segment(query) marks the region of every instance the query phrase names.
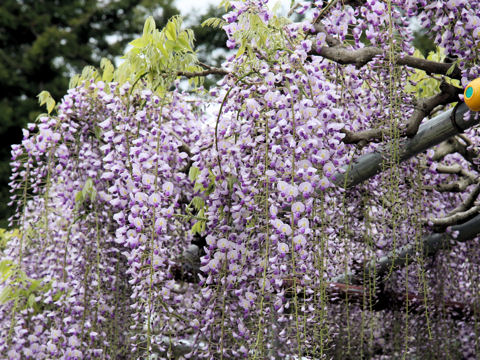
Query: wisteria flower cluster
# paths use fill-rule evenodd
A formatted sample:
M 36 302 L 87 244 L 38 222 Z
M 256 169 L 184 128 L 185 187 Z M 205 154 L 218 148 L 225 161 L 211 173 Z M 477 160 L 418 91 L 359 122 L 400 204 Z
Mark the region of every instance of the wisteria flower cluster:
M 12 203 L 19 208 L 11 223 L 20 229 L 20 235 L 9 241 L 0 265 L 11 272 L 3 280 L 5 301 L 0 307 L 0 352 L 10 359 L 63 359 L 252 358 L 371 359 L 431 357 L 440 352 L 453 359 L 478 357 L 479 238 L 457 241 L 458 234 L 450 228 L 474 217 L 479 174 L 476 155 L 480 140 L 475 128 L 403 163 L 399 157 L 407 118 L 416 116 L 415 97 L 402 89 L 414 70 L 397 59 L 413 55 L 409 18 L 416 16 L 436 34 L 435 43 L 462 59 L 456 63 L 462 83 L 478 74 L 477 53 L 480 18 L 473 10 L 480 2 L 380 0 L 300 3 L 296 10 L 306 20 L 297 24 L 273 14 L 264 0 L 234 1 L 221 21 L 228 38 L 227 46 L 235 51 L 222 66 L 224 77 L 206 98 L 181 91 L 175 81 L 170 91 L 156 89 L 142 76 L 134 83 L 92 78 L 69 90 L 53 115 L 44 115 L 25 129 L 22 143 L 12 148 Z M 383 150 L 383 172 L 352 188 L 339 181 L 360 155 Z M 450 245 L 433 254 L 423 240 L 432 233 L 448 237 Z M 217 116 L 209 120 L 204 101 L 220 104 Z M 355 134 L 370 134 L 374 130 L 380 134 L 353 141 Z M 411 258 L 400 254 L 408 246 L 415 248 Z M 348 59 L 350 51 L 360 56 Z

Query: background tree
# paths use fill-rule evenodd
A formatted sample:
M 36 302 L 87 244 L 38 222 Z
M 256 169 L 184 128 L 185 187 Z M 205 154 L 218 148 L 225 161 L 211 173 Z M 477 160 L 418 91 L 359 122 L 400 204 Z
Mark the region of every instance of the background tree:
M 85 0 L 63 1 L 51 0 L 5 0 L 0 3 L 0 178 L 0 226 L 6 227 L 6 220 L 11 213 L 7 206 L 9 201 L 8 184 L 11 145 L 20 142 L 22 135 L 21 130 L 28 122 L 32 122 L 41 111 L 36 96 L 43 90 L 49 91 L 56 100 L 60 99 L 68 88 L 69 78 L 87 65 L 98 66 L 102 57 L 112 60 L 123 53 L 127 43 L 132 40 L 148 15 L 153 15 L 158 24 L 165 24 L 170 17 L 179 13 L 172 1 L 132 0 L 107 1 Z

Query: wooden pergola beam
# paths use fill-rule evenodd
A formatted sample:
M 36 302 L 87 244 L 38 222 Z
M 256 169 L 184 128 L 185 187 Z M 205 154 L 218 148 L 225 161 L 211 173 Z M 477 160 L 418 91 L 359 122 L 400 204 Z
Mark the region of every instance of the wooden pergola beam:
M 467 120 L 464 119 L 464 115 L 469 109 L 463 102 L 459 106 L 441 113 L 432 119 L 423 123 L 415 136 L 400 143 L 399 154 L 399 161 L 402 162 L 452 137 L 477 124 L 480 120 L 476 113 L 472 112 Z M 334 182 L 337 186 L 349 188 L 361 183 L 385 169 L 385 159 L 388 163 L 389 153 L 389 147 L 388 144 L 381 147 L 378 151 L 366 154 L 358 158 L 351 164 L 344 167 L 342 173 L 338 172 L 334 175 Z

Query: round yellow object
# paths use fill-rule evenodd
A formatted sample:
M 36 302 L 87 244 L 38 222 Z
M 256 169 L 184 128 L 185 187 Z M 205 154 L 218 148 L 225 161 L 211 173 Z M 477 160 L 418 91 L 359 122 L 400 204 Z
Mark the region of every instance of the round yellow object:
M 477 78 L 469 83 L 466 87 L 464 91 L 464 100 L 469 109 L 475 111 L 480 111 L 480 78 Z

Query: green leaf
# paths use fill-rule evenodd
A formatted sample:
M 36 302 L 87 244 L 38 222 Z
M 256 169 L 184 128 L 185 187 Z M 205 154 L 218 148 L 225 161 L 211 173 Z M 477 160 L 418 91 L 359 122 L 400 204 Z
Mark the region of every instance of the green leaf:
M 102 138 L 102 129 L 98 126 L 94 126 L 94 134 L 97 140 L 101 140 Z
M 83 201 L 88 198 L 90 198 L 91 203 L 92 202 L 96 199 L 97 193 L 97 192 L 94 186 L 93 180 L 92 178 L 88 178 L 85 183 L 83 188 L 79 195 L 77 192 L 76 197 L 76 204 L 77 202 L 77 195 L 81 201 L 77 204 L 80 206 Z
M 171 40 L 167 40 L 164 44 L 166 49 L 168 53 L 170 53 L 174 50 L 178 51 L 178 46 L 176 41 Z
M 135 39 L 134 40 L 129 43 L 129 44 L 135 48 L 141 48 L 145 47 L 148 43 L 148 41 L 143 37 Z
M 0 304 L 3 304 L 11 300 L 13 293 L 13 292 L 10 286 L 6 286 L 1 290 L 0 295 Z
M 102 76 L 102 80 L 106 82 L 111 82 L 113 78 L 114 72 L 114 67 L 112 63 L 107 59 L 106 58 L 102 58 L 100 66 L 102 68 L 103 72 Z
M 446 74 L 448 76 L 452 74 L 454 70 L 457 65 L 458 60 L 454 62 L 447 71 Z
M 227 12 L 231 6 L 231 5 L 229 0 L 222 0 L 219 5 L 219 7 L 222 7 L 223 6 L 225 10 L 225 12 Z
M 188 51 L 192 51 L 190 44 L 186 35 L 186 33 L 183 33 L 178 37 L 177 42 L 181 47 L 182 49 Z
M 150 16 L 146 19 L 143 30 L 143 37 L 145 37 L 151 34 L 156 28 L 154 17 Z
M 44 90 L 45 91 L 40 92 L 38 96 L 37 97 L 39 98 L 39 102 L 41 106 L 45 103 L 48 97 L 52 97 L 51 96 L 49 92 Z
M 191 166 L 189 172 L 189 178 L 191 182 L 195 181 L 200 173 L 200 172 L 199 168 L 195 167 L 196 166 Z
M 194 186 L 194 191 L 197 192 L 199 191 L 202 192 L 206 190 L 201 183 L 197 182 L 196 182 Z
M 93 187 L 93 182 L 92 178 L 88 178 L 85 183 L 84 188 L 86 191 L 90 191 Z
M 44 106 L 42 105 L 46 104 L 46 107 L 49 115 L 51 113 L 55 106 L 55 102 L 49 92 L 44 90 L 38 95 L 40 106 Z
M 55 100 L 54 102 L 53 98 L 49 98 L 47 101 L 47 108 L 48 114 L 50 114 L 54 108 L 55 106 Z
M 76 75 L 72 76 L 69 82 L 69 88 L 76 88 L 74 87 L 78 86 L 80 79 L 80 75 L 78 74 L 74 74 Z
M 167 38 L 168 39 L 174 41 L 177 39 L 176 27 L 172 19 L 166 24 L 165 31 Z
M 13 270 L 15 266 L 15 264 L 10 260 L 5 260 L 1 262 L 0 263 L 0 280 L 3 282 L 7 280 L 13 273 L 14 272 Z
M 200 197 L 199 196 L 195 196 L 192 200 L 191 202 L 197 211 L 199 211 L 204 208 L 205 204 L 204 200 Z
M 242 41 L 242 43 L 236 55 L 236 59 L 237 58 L 244 54 L 244 53 L 246 49 L 246 41 Z
M 40 285 L 41 284 L 41 280 L 32 280 L 30 286 L 29 285 L 29 290 L 30 292 L 34 292 Z
M 204 21 L 201 25 L 203 27 L 211 27 L 215 29 L 220 29 L 224 26 L 228 24 L 226 21 L 220 18 L 213 17 Z
M 95 201 L 97 194 L 97 192 L 95 188 L 94 187 L 90 193 L 90 201 L 93 203 Z
M 228 176 L 227 178 L 227 182 L 228 188 L 230 192 L 233 190 L 233 186 L 237 181 L 238 183 L 238 179 L 234 176 Z
M 55 302 L 59 300 L 65 293 L 62 291 L 57 292 L 54 296 L 53 294 L 52 300 Z
M 80 206 L 83 202 L 84 198 L 83 193 L 82 191 L 78 191 L 75 196 L 75 201 L 76 205 Z
M 85 66 L 82 71 L 81 77 L 80 79 L 84 80 L 91 79 L 95 79 L 98 75 L 98 73 L 94 66 Z
M 166 47 L 165 44 L 160 44 L 160 46 L 158 48 L 162 54 L 165 58 L 168 58 L 169 54 L 169 52 L 168 52 Z
M 35 295 L 34 294 L 30 294 L 28 298 L 27 303 L 28 307 L 33 308 L 35 307 L 36 303 L 35 299 Z
M 193 226 L 191 230 L 191 231 L 193 235 L 197 234 L 201 234 L 202 230 L 202 225 L 203 221 L 197 221 Z M 204 229 L 204 226 L 203 227 Z

